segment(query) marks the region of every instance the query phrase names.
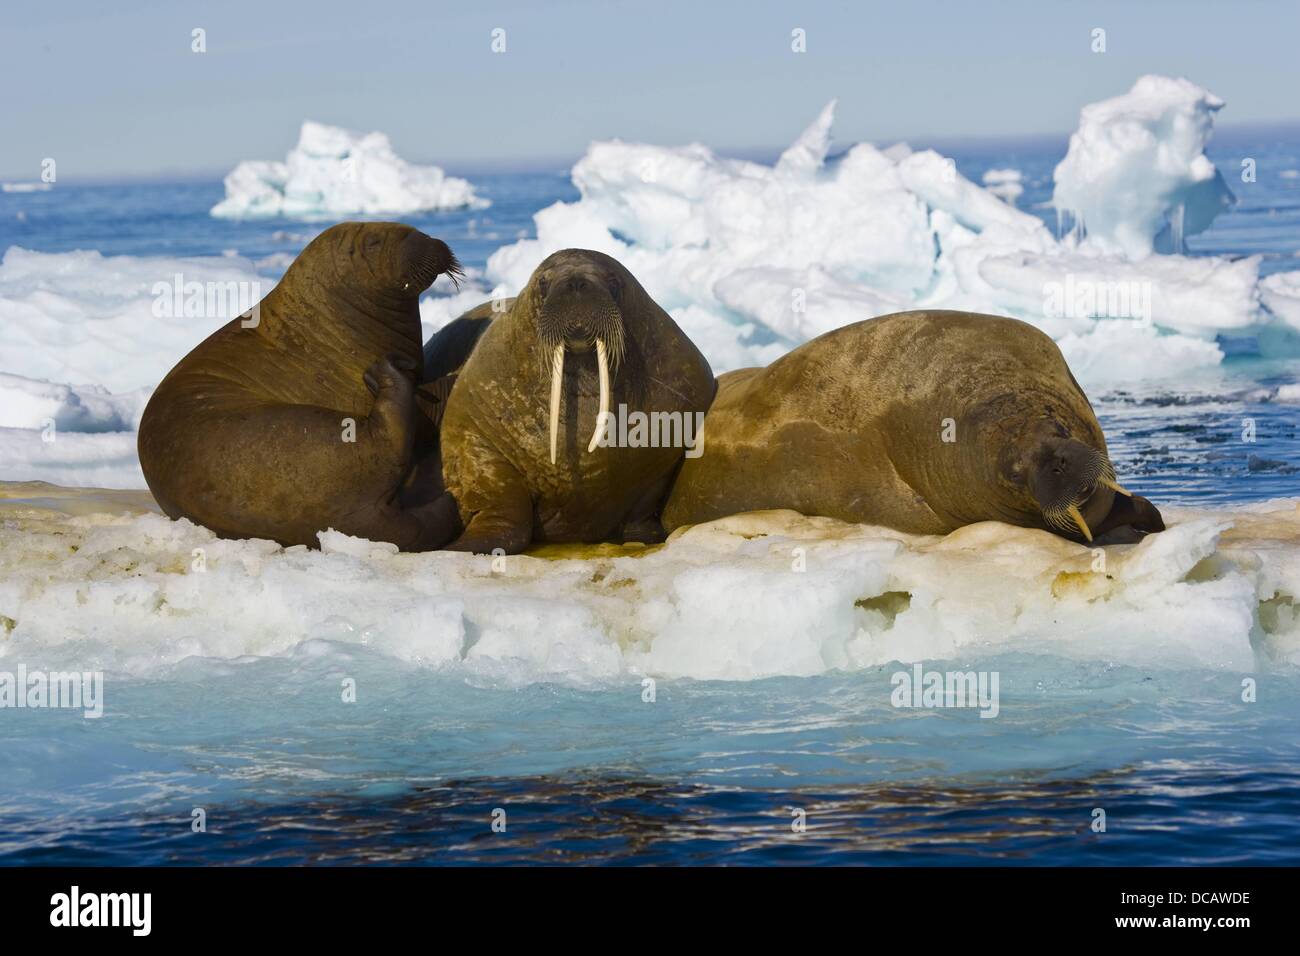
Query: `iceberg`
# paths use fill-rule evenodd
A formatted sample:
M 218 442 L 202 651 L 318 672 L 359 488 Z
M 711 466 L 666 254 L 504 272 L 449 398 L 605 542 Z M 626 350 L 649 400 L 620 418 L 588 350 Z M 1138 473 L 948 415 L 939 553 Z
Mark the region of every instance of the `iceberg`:
M 469 181 L 449 176 L 439 167 L 410 164 L 396 155 L 387 136 L 377 131 L 362 135 L 309 120 L 303 123 L 297 143 L 284 162 L 253 160 L 239 163 L 225 179 L 226 198 L 211 209 L 212 216 L 233 218 L 282 216 L 290 218 L 325 219 L 356 215 L 407 214 L 415 212 L 488 207 L 488 201 L 476 195 Z
M 1235 201 L 1223 178 L 1203 151 L 1212 133 L 1214 114 L 1225 105 L 1222 99 L 1185 79 L 1150 75 L 1140 77 L 1128 93 L 1083 107 L 1078 130 L 1071 136 L 1068 153 L 1055 170 L 1054 206 L 1072 220 L 1077 234 L 1104 251 L 1116 251 L 1134 260 L 1154 252 L 1158 235 L 1168 234 L 1167 251 L 1182 252 L 1183 238 L 1205 230 L 1214 218 Z

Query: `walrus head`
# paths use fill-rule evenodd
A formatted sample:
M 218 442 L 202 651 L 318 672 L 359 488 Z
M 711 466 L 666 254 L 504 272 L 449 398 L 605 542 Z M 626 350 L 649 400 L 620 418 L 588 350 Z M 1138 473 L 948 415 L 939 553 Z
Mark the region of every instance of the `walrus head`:
M 463 273 L 448 245 L 408 225 L 391 222 L 344 222 L 324 230 L 306 246 L 268 296 L 254 326 L 258 334 L 278 343 L 317 366 L 317 375 L 332 379 L 321 387 L 338 397 L 340 386 L 333 375 L 354 383 L 350 393 L 357 402 L 370 402 L 369 392 L 360 387 L 360 373 L 378 358 L 395 352 L 418 363 L 422 346 L 419 297 L 441 274 L 454 280 Z
M 313 240 L 286 273 L 286 279 L 302 279 L 300 272 L 308 272 L 310 280 L 325 287 L 345 288 L 349 294 L 369 296 L 388 302 L 415 300 L 440 275 L 448 275 L 455 284 L 463 273 L 457 259 L 445 242 L 431 237 L 408 225 L 392 222 L 344 222 L 326 229 Z
M 599 389 L 599 412 L 587 451 L 595 451 L 610 413 L 610 384 L 624 357 L 627 339 L 622 306 L 625 296 L 640 290 L 635 280 L 615 259 L 598 252 L 570 248 L 551 255 L 538 266 L 521 296 L 525 310 L 531 309 L 542 353 L 550 375 L 549 433 L 551 463 L 556 463 L 559 412 L 563 381 L 565 354 L 569 352 L 581 354 L 595 350 Z
M 1079 536 L 1091 544 L 1096 528 L 1100 527 L 1111 512 L 1117 494 L 1132 497 L 1116 480 L 1113 468 L 1105 454 L 1073 438 L 1051 437 L 1040 443 L 1030 457 L 1025 473 L 1028 488 L 1049 528 L 1070 537 Z

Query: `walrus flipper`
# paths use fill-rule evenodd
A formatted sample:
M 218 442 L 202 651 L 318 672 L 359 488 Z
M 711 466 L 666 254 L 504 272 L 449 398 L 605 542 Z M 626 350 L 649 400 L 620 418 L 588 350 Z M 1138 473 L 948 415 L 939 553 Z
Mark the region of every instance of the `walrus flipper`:
M 1131 533 L 1121 536 L 1125 541 L 1138 539 L 1141 534 L 1159 533 L 1165 530 L 1163 519 L 1158 509 L 1146 498 L 1135 495 L 1116 494 L 1111 510 L 1096 530 L 1097 537 L 1121 529 L 1131 529 Z
M 456 375 L 446 375 L 434 382 L 421 385 L 415 389 L 414 397 L 417 413 L 415 419 L 415 438 L 411 458 L 411 467 L 399 491 L 399 502 L 403 508 L 415 508 L 432 503 L 445 494 L 445 487 L 442 472 L 440 432 L 450 393 L 456 379 Z M 445 536 L 445 540 L 451 540 L 462 530 L 458 517 L 454 524 L 455 530 Z
M 474 513 L 463 534 L 453 542 L 445 546 L 445 550 L 467 552 L 478 554 L 492 554 L 499 551 L 506 554 L 522 553 L 532 541 L 533 531 L 532 503 L 525 487 L 521 484 L 511 493 L 503 493 L 492 501 L 489 509 Z
M 428 381 L 415 390 L 415 400 L 419 409 L 435 429 L 439 429 L 446 409 L 446 404 L 456 380 L 456 374 L 442 376 L 433 381 Z

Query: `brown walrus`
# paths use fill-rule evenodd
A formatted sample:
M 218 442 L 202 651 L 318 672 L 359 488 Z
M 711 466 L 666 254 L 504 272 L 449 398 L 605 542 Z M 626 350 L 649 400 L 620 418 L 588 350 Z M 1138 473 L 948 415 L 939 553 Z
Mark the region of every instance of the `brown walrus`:
M 429 550 L 447 543 L 459 530 L 453 502 L 437 495 L 420 507 L 405 507 L 398 493 L 411 468 L 419 434 L 431 431 L 431 423 L 416 411 L 415 392 L 423 378 L 419 296 L 440 274 L 459 275 L 459 264 L 445 243 L 399 223 L 351 222 L 328 228 L 306 247 L 259 306 L 215 332 L 184 357 L 155 390 L 142 417 L 138 439 L 139 458 L 150 490 L 167 516 L 199 522 L 225 538 L 269 538 L 285 545 L 317 545 L 317 532 L 330 528 L 352 535 L 395 543 L 403 550 Z
M 603 253 L 573 249 L 555 253 L 542 262 L 507 311 L 464 333 L 476 339 L 451 391 L 441 426 L 442 471 L 466 529 L 449 547 L 454 550 L 516 553 L 534 543 L 662 540 L 664 533 L 657 517 L 667 488 L 714 393 L 714 378 L 703 355 L 621 264 Z M 664 427 L 652 435 L 626 428 L 628 418 L 641 415 Z
M 1013 319 L 953 311 L 916 311 L 888 315 L 842 327 L 806 343 L 768 366 L 724 374 L 705 423 L 706 453 L 683 464 L 663 513 L 667 530 L 744 511 L 781 509 L 924 534 L 945 534 L 970 523 L 997 520 L 1087 541 L 1123 525 L 1145 533 L 1164 529 L 1160 514 L 1146 499 L 1131 495 L 1116 482 L 1099 423 L 1053 340 L 1033 326 Z

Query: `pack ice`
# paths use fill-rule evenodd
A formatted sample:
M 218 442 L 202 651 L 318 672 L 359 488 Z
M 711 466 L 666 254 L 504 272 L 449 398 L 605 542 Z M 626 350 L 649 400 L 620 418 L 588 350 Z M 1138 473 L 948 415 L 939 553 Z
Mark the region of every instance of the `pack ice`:
M 705 146 L 664 147 L 615 141 L 593 143 L 572 171 L 580 200 L 554 204 L 535 215 L 537 237 L 501 248 L 488 261 L 487 279 L 513 294 L 542 257 L 567 245 L 599 249 L 624 261 L 653 295 L 703 347 L 718 370 L 767 362 L 790 347 L 852 321 L 908 308 L 957 308 L 1011 315 L 1040 326 L 1058 341 L 1080 380 L 1095 384 L 1175 376 L 1223 361 L 1222 336 L 1242 339 L 1273 329 L 1281 335 L 1260 338 L 1294 350 L 1300 325 L 1300 294 L 1293 278 L 1259 279 L 1259 259 L 1181 256 L 1181 237 L 1203 230 L 1232 197 L 1204 150 L 1222 100 L 1187 80 L 1145 75 L 1123 96 L 1085 107 L 1067 155 L 1055 171 L 1055 202 L 1075 227 L 1058 240 L 1039 218 L 1014 207 L 1020 175 L 1014 170 L 990 170 L 987 189 L 963 177 L 948 157 L 898 144 L 883 150 L 864 142 L 832 155 L 833 100 L 772 166 L 720 157 Z M 1168 254 L 1156 253 L 1159 237 L 1169 237 Z

